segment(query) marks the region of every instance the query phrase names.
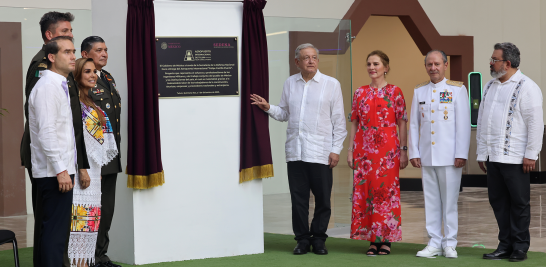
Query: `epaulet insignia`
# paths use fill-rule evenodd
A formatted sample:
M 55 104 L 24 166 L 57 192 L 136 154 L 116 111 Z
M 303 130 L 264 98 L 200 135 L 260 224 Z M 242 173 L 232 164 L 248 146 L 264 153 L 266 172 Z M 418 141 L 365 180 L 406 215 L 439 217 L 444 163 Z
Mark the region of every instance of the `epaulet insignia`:
M 460 81 L 447 80 L 446 83 L 446 84 L 459 87 L 463 87 L 462 86 L 464 83 Z
M 414 89 L 416 89 L 426 85 L 430 83 L 430 81 L 424 81 L 426 82 L 421 83 L 417 85 L 416 85 Z
M 40 63 L 38 66 L 38 68 L 47 68 L 47 64 L 43 63 Z

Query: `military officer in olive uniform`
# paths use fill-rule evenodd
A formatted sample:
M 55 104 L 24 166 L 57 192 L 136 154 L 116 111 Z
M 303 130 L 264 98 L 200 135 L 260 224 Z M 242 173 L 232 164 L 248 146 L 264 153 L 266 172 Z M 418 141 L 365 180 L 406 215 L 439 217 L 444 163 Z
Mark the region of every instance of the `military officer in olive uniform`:
M 121 98 L 117 89 L 115 80 L 110 73 L 103 69 L 106 66 L 108 58 L 108 50 L 103 38 L 96 36 L 90 36 L 83 40 L 81 48 L 81 54 L 83 58 L 92 58 L 98 73 L 97 85 L 89 91 L 89 95 L 93 100 L 107 115 L 111 123 L 116 140 L 118 151 L 120 151 L 120 128 Z M 102 192 L 101 201 L 102 208 L 101 213 L 101 220 L 99 228 L 97 244 L 95 255 L 95 262 L 100 266 L 120 266 L 112 263 L 107 254 L 109 243 L 109 237 L 108 233 L 110 229 L 114 212 L 117 174 L 122 171 L 119 152 L 117 157 L 106 165 L 102 167 L 101 173 L 102 177 L 101 184 L 101 188 Z
M 416 86 L 414 93 L 411 109 L 409 133 L 409 156 L 412 166 L 422 169 L 422 179 L 425 202 L 426 229 L 430 238 L 427 247 L 416 254 L 420 257 L 429 257 L 439 255 L 444 255 L 449 258 L 457 258 L 457 253 L 455 249 L 457 244 L 458 220 L 457 204 L 463 167 L 468 157 L 471 127 L 468 94 L 466 89 L 462 82 L 453 81 L 445 79 L 445 72 L 448 66 L 447 57 L 443 51 L 433 50 L 428 53 L 425 59 L 425 67 L 431 80 Z M 444 227 L 444 234 L 442 234 L 442 220 Z
M 24 105 L 25 119 L 26 117 L 25 129 L 21 144 L 20 154 L 22 164 L 28 171 L 32 186 L 32 202 L 35 221 L 34 240 L 37 241 L 41 234 L 41 217 L 36 213 L 37 209 L 37 199 L 39 199 L 37 187 L 34 181 L 31 170 L 32 166 L 31 160 L 30 137 L 28 115 L 28 100 L 33 88 L 40 78 L 42 74 L 47 68 L 47 61 L 44 49 L 45 45 L 52 39 L 58 36 L 68 36 L 73 37 L 71 23 L 75 18 L 70 12 L 62 13 L 53 11 L 43 15 L 40 21 L 41 34 L 44 41 L 44 47 L 34 56 L 28 69 L 26 77 L 25 94 L 26 100 Z M 89 167 L 83 134 L 83 126 L 81 118 L 81 109 L 76 86 L 72 73 L 70 73 L 67 79 L 73 118 L 73 123 L 77 154 L 77 163 L 80 176 L 88 176 L 86 169 L 90 168 Z M 67 255 L 65 258 L 65 266 L 69 266 Z

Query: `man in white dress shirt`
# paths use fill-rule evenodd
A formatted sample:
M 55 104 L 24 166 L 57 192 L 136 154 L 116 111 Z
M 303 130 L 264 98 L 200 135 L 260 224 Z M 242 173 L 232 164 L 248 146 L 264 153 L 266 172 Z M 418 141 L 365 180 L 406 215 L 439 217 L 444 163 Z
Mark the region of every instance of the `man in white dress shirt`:
M 280 121 L 288 121 L 286 148 L 285 148 L 292 207 L 292 223 L 295 239 L 298 243 L 294 250 L 294 254 L 306 254 L 312 244 L 314 253 L 323 255 L 328 253 L 324 243 L 327 237 L 326 231 L 331 214 L 331 205 L 330 201 L 333 179 L 332 170 L 338 163 L 344 140 L 347 134 L 342 95 L 340 84 L 336 79 L 323 74 L 318 69 L 318 49 L 311 44 L 302 44 L 296 48 L 295 62 L 301 72 L 288 78 L 284 85 L 281 100 L 278 106 L 268 104 L 266 100 L 257 95 L 251 95 L 252 104 L 256 105 L 266 112 L 274 119 Z M 315 210 L 310 230 L 308 222 L 310 189 L 315 197 Z
M 499 228 L 499 243 L 497 248 L 494 252 L 482 255 L 484 259 L 503 259 L 507 258 L 511 261 L 522 261 L 526 259 L 530 243 L 529 223 L 531 218 L 530 209 L 530 173 L 535 167 L 535 163 L 542 146 L 544 128 L 541 90 L 535 82 L 518 70 L 520 63 L 520 51 L 513 43 L 496 43 L 490 62 L 491 75 L 493 79 L 485 85 L 482 101 L 480 105 L 477 126 L 477 158 L 480 167 L 487 175 L 487 179 L 489 200 L 494 212 Z
M 40 266 L 54 267 L 63 266 L 63 252 L 66 247 L 67 236 L 71 218 L 72 192 L 74 175 L 76 171 L 76 150 L 71 108 L 66 77 L 75 69 L 75 51 L 71 36 L 60 36 L 52 39 L 44 48 L 47 61 L 48 69 L 43 72 L 43 76 L 35 85 L 29 97 L 29 124 L 31 143 L 32 174 L 38 187 L 37 214 L 37 221 L 41 222 L 42 233 L 34 247 L 35 253 L 35 263 L 40 263 Z
M 417 253 L 417 257 L 429 257 L 439 255 L 444 255 L 449 258 L 457 258 L 457 250 L 458 214 L 457 205 L 462 173 L 462 168 L 466 163 L 468 156 L 471 126 L 468 93 L 463 83 L 446 79 L 445 72 L 448 67 L 447 57 L 443 51 L 437 50 L 431 50 L 425 58 L 425 67 L 430 80 L 416 86 L 412 102 L 410 122 L 409 145 L 410 162 L 415 167 L 422 169 L 422 179 L 425 202 L 426 228 L 430 239 L 427 246 Z M 444 226 L 444 233 L 442 236 L 442 221 Z

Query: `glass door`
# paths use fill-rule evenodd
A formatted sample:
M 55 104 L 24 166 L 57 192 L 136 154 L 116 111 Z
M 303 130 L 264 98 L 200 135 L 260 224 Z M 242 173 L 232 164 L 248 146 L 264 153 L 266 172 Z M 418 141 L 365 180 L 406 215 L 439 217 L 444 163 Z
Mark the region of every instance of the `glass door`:
M 299 72 L 295 64 L 295 49 L 299 44 L 310 43 L 319 49 L 319 69 L 321 73 L 335 78 L 341 83 L 346 118 L 350 115 L 351 108 L 352 88 L 351 37 L 351 20 L 272 17 L 265 17 L 268 46 L 269 66 L 269 78 L 270 102 L 277 105 L 280 101 L 284 82 L 290 76 Z M 270 119 L 270 132 L 275 178 L 263 179 L 264 197 L 264 228 L 266 232 L 292 234 L 291 217 L 291 206 L 286 165 L 285 150 L 286 132 L 287 124 Z M 348 166 L 346 161 L 347 157 L 348 138 L 346 138 L 338 166 L 333 171 L 334 178 L 331 202 L 332 206 L 332 215 L 330 220 L 329 229 L 350 226 L 351 216 L 352 171 Z M 314 210 L 314 199 L 311 195 L 310 204 L 310 220 Z M 351 124 L 346 120 L 348 131 Z

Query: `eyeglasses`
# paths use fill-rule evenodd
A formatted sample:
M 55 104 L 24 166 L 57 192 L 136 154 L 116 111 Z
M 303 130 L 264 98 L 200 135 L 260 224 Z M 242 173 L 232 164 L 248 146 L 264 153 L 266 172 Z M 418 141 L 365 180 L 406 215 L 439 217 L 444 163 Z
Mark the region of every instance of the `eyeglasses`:
M 303 60 L 301 61 L 308 62 L 312 61 L 316 62 L 318 61 L 318 57 L 306 57 L 300 60 Z
M 491 58 L 490 59 L 490 64 L 495 64 L 496 62 L 503 61 L 508 61 L 506 60 L 499 60 Z

